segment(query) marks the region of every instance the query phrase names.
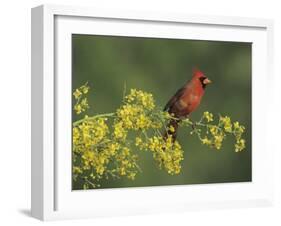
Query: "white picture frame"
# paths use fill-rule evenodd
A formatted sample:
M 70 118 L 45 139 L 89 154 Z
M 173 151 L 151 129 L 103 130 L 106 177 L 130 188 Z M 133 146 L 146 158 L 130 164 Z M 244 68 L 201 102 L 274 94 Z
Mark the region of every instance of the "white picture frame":
M 272 168 L 274 148 L 270 144 L 268 133 L 270 125 L 265 119 L 268 113 L 260 110 L 258 102 L 264 100 L 273 92 L 271 87 L 273 76 L 271 69 L 273 61 L 273 24 L 272 20 L 250 18 L 192 15 L 165 13 L 107 10 L 65 6 L 44 5 L 32 9 L 32 187 L 32 193 L 31 210 L 32 216 L 42 220 L 49 220 L 135 214 L 196 209 L 246 207 L 271 205 L 273 201 L 273 187 Z M 254 43 L 253 54 L 253 94 L 253 114 L 252 118 L 253 128 L 253 181 L 249 183 L 236 183 L 222 184 L 169 186 L 138 188 L 95 190 L 87 192 L 72 192 L 70 176 L 71 154 L 69 143 L 61 134 L 71 134 L 71 125 L 65 111 L 70 111 L 71 95 L 71 70 L 69 66 L 70 52 L 69 40 L 72 33 L 139 36 L 144 37 L 160 37 L 187 38 L 184 31 L 186 27 L 195 31 L 193 35 L 187 37 L 191 39 L 241 41 L 250 41 Z M 262 87 L 266 84 L 267 92 L 261 92 Z M 66 151 L 61 152 L 63 146 Z

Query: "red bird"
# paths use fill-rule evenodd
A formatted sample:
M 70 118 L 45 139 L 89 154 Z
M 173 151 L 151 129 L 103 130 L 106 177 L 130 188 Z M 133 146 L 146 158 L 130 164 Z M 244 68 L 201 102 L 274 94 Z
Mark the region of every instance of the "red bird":
M 202 98 L 204 94 L 206 86 L 211 82 L 199 69 L 193 69 L 193 75 L 192 79 L 185 84 L 182 88 L 178 90 L 174 96 L 169 100 L 164 109 L 164 111 L 167 111 L 177 119 L 171 119 L 167 127 L 168 131 L 165 133 L 164 138 L 167 138 L 168 135 L 172 135 L 173 141 L 176 139 L 178 126 L 179 122 L 183 119 L 189 116 L 200 104 Z M 169 128 L 174 127 L 171 129 Z

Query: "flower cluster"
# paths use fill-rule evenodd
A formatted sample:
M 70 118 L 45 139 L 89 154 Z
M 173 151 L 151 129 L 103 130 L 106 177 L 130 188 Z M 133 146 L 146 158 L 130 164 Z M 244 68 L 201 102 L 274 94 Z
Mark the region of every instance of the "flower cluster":
M 80 181 L 83 185 L 84 189 L 100 187 L 99 180 L 104 179 L 126 177 L 129 179 L 134 179 L 138 171 L 139 171 L 137 163 L 137 155 L 132 152 L 125 141 L 125 139 L 121 140 L 119 138 L 126 138 L 127 131 L 125 131 L 121 120 L 119 124 L 115 124 L 112 132 L 110 120 L 108 118 L 115 114 L 105 114 L 104 116 L 100 115 L 89 117 L 86 115 L 80 120 L 73 123 L 73 177 L 74 181 Z M 79 114 L 85 111 L 89 107 L 84 104 L 88 102 L 86 96 L 90 87 L 86 84 L 74 91 L 73 95 L 76 101 L 74 108 L 75 113 Z
M 105 117 L 94 117 L 90 118 L 86 116 L 82 122 L 78 125 L 73 127 L 73 152 L 74 156 L 73 163 L 73 169 L 74 181 L 78 178 L 83 181 L 85 190 L 90 187 L 94 188 L 99 187 L 99 180 L 103 178 L 117 178 L 124 176 L 133 180 L 138 170 L 137 161 L 137 155 L 133 154 L 127 146 L 111 138 L 109 132 L 109 126 Z
M 124 131 L 125 130 L 147 130 L 150 128 L 159 128 L 162 126 L 160 122 L 151 117 L 155 109 L 155 103 L 152 94 L 146 92 L 140 91 L 133 89 L 132 88 L 130 92 L 124 99 L 124 103 L 117 111 L 117 116 L 115 121 L 116 133 L 117 136 L 123 134 L 123 138 L 125 135 Z M 124 129 L 123 131 L 121 131 L 121 127 Z
M 101 143 L 102 140 L 103 142 L 105 138 L 109 131 L 108 125 L 106 124 L 107 118 L 88 119 L 88 116 L 85 116 L 85 120 L 82 123 L 75 127 L 73 127 L 73 144 L 75 148 L 75 151 L 82 152 L 83 152 L 85 147 L 92 147 Z M 81 148 L 81 144 L 83 144 L 82 146 Z
M 155 104 L 154 99 L 152 94 L 146 92 L 140 91 L 142 90 L 131 89 L 130 92 L 130 94 L 125 97 L 125 101 L 130 104 L 134 104 L 142 106 L 146 109 L 148 110 L 152 110 L 155 108 Z
M 235 136 L 236 137 L 235 152 L 239 152 L 245 149 L 246 145 L 246 140 L 241 138 L 245 130 L 245 127 L 239 124 L 239 122 L 235 122 L 233 125 L 233 133 Z
M 232 123 L 230 117 L 226 116 L 224 117 L 220 116 L 219 120 L 219 124 L 222 125 L 225 131 L 225 132 L 230 133 L 232 132 Z
M 223 142 L 226 137 L 227 134 L 231 134 L 235 137 L 236 141 L 235 146 L 235 152 L 238 152 L 244 150 L 246 146 L 245 141 L 242 137 L 243 134 L 245 130 L 245 127 L 241 125 L 237 122 L 232 123 L 230 117 L 226 116 L 220 116 L 217 124 L 211 124 L 209 123 L 214 121 L 213 114 L 208 112 L 204 112 L 202 117 L 200 121 L 196 125 L 200 126 L 205 127 L 205 134 L 203 139 L 202 136 L 202 130 L 200 129 L 195 129 L 195 132 L 199 137 L 202 143 L 210 147 L 214 147 L 215 149 L 220 150 Z M 203 122 L 207 122 L 207 124 L 205 123 Z
M 148 116 L 147 116 L 144 108 L 142 107 L 144 106 L 130 104 L 126 104 L 121 107 L 121 108 L 117 110 L 117 113 L 118 121 L 122 121 L 122 126 L 127 129 L 131 129 L 135 130 L 142 129 L 146 129 L 150 127 L 152 122 Z
M 213 114 L 207 111 L 203 113 L 203 119 L 204 117 L 207 121 L 208 122 L 212 122 L 213 120 Z
M 85 96 L 88 92 L 90 88 L 87 83 L 78 88 L 73 92 L 73 94 L 75 101 L 76 101 L 74 106 L 74 110 L 76 114 L 81 114 L 81 113 L 86 111 L 89 107 L 88 101 L 86 97 Z
M 158 164 L 160 169 L 164 168 L 170 175 L 179 174 L 181 169 L 181 162 L 183 159 L 183 151 L 180 144 L 179 145 L 178 141 L 173 142 L 172 136 L 169 135 L 167 138 L 163 138 L 163 136 L 155 136 L 143 140 L 141 137 L 136 137 L 135 144 L 138 147 L 142 150 L 148 150 L 152 152 L 154 158 Z

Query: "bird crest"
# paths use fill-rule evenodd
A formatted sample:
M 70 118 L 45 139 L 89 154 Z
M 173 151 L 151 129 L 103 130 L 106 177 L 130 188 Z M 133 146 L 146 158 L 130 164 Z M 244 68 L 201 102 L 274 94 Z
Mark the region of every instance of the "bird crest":
M 197 77 L 200 78 L 200 77 L 204 76 L 203 72 L 198 69 L 198 67 L 194 67 L 193 70 L 193 77 Z

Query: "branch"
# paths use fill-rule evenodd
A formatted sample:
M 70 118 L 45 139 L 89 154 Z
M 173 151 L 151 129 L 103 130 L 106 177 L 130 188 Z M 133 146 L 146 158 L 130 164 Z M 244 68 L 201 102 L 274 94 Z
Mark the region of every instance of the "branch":
M 97 118 L 112 117 L 116 116 L 115 115 L 115 113 L 107 113 L 103 114 L 100 114 L 89 117 L 84 118 L 76 121 L 72 123 L 74 124 L 73 125 L 74 127 L 77 126 L 83 122 L 88 121 L 90 121 Z

